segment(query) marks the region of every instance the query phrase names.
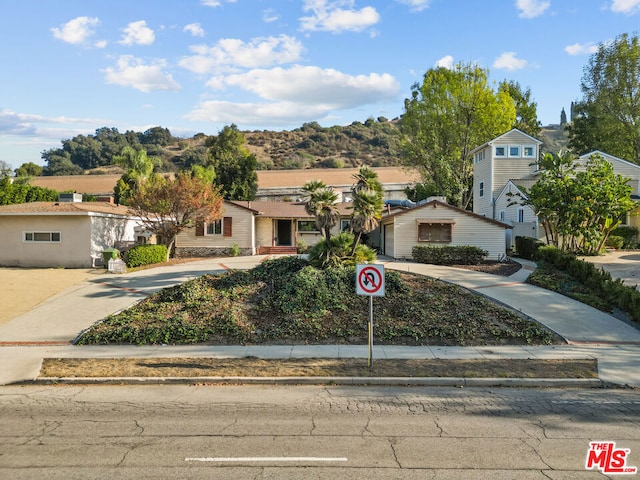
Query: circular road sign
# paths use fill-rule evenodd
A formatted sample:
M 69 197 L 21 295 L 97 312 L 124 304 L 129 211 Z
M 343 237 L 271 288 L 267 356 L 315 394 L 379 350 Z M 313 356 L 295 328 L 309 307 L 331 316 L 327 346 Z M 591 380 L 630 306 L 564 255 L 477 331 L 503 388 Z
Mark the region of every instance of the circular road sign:
M 373 296 L 384 296 L 384 265 L 358 265 L 356 274 L 357 282 L 357 294 Z

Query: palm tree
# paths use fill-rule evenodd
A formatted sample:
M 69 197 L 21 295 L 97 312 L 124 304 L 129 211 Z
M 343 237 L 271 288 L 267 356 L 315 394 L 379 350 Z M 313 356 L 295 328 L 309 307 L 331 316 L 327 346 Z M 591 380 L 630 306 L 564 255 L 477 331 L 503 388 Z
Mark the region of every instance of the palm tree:
M 358 173 L 354 174 L 353 177 L 356 181 L 353 187 L 353 191 L 354 195 L 363 190 L 372 190 L 378 192 L 383 192 L 383 187 L 379 180 L 376 171 L 365 165 L 360 167 Z
M 330 249 L 331 229 L 340 221 L 340 214 L 338 208 L 338 195 L 332 188 L 324 187 L 316 190 L 313 195 L 310 203 L 315 213 L 315 221 L 316 225 L 324 235 Z
M 302 196 L 302 202 L 305 203 L 305 211 L 310 215 L 316 216 L 316 206 L 314 201 L 314 197 L 318 190 L 326 188 L 326 186 L 323 181 L 319 180 L 311 180 L 306 183 L 302 188 L 303 193 Z
M 357 235 L 354 242 L 352 253 L 355 253 L 357 247 L 361 239 L 362 234 L 368 233 L 377 228 L 382 217 L 383 205 L 382 195 L 378 192 L 371 190 L 361 190 L 354 199 L 353 207 L 353 211 L 351 219 L 351 230 Z

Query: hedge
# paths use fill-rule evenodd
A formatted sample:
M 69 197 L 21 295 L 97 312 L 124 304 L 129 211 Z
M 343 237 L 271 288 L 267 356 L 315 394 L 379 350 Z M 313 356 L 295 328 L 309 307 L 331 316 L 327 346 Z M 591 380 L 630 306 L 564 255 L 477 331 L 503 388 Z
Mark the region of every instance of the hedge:
M 165 262 L 167 258 L 167 249 L 166 245 L 141 245 L 131 248 L 126 255 L 126 263 L 127 267 L 131 268 L 139 266 Z
M 635 287 L 624 285 L 622 280 L 612 278 L 610 274 L 603 269 L 597 267 L 592 263 L 578 259 L 575 254 L 562 251 L 552 246 L 539 247 L 536 253 L 536 259 L 546 262 L 569 274 L 579 282 L 596 292 L 601 299 L 623 310 L 636 322 L 640 322 L 640 292 Z
M 533 260 L 538 249 L 539 248 L 544 245 L 544 243 L 532 237 L 516 236 L 515 240 L 516 252 L 519 257 L 525 259 Z
M 442 265 L 477 265 L 482 263 L 488 254 L 487 251 L 474 246 L 445 246 L 441 247 L 431 246 L 414 246 L 412 250 L 412 256 L 414 260 L 419 263 L 424 263 Z

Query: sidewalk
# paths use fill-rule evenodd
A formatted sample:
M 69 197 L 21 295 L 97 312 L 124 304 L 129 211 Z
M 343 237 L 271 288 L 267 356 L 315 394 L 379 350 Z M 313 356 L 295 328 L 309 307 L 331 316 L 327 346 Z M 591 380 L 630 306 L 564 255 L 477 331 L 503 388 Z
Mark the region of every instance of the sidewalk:
M 315 345 L 271 346 L 74 346 L 69 344 L 82 331 L 109 314 L 120 311 L 159 289 L 208 273 L 221 272 L 228 269 L 247 269 L 264 260 L 265 256 L 255 256 L 205 260 L 141 271 L 125 275 L 100 275 L 59 294 L 29 312 L 0 327 L 0 385 L 36 379 L 43 358 L 119 358 L 234 357 L 289 358 L 314 357 L 367 358 L 367 346 L 321 346 Z M 425 347 L 375 346 L 373 356 L 379 358 L 596 358 L 599 363 L 599 374 L 601 382 L 640 387 L 640 331 L 608 315 L 555 293 L 522 283 L 532 268 L 528 265 L 509 278 L 454 268 L 403 262 L 385 262 L 385 268 L 424 274 L 471 289 L 514 308 L 546 325 L 568 340 L 569 345 L 529 347 Z M 540 385 L 530 381 L 513 383 L 507 379 L 478 379 L 463 384 L 477 384 Z M 439 384 L 433 378 L 428 384 Z

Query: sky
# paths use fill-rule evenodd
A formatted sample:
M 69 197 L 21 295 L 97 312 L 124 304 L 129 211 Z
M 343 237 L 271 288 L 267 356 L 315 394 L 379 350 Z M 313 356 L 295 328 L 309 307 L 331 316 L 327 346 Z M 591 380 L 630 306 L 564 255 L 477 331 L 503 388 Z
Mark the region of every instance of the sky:
M 61 147 L 61 141 L 105 127 L 142 132 L 154 126 L 167 127 L 175 137 L 190 137 L 199 132 L 214 136 L 226 125 L 236 124 L 240 130 L 290 130 L 314 121 L 326 127 L 381 117 L 393 119 L 403 114 L 404 100 L 429 68 L 450 67 L 458 63 L 476 64 L 489 71 L 491 81 L 513 80 L 530 89 L 543 125 L 559 123 L 562 107 L 569 114 L 571 101 L 581 99 L 580 82 L 590 56 L 598 47 L 624 33 L 637 34 L 640 24 L 640 0 L 108 0 L 0 0 L 0 159 L 16 168 L 29 161 L 43 166 L 42 151 Z

